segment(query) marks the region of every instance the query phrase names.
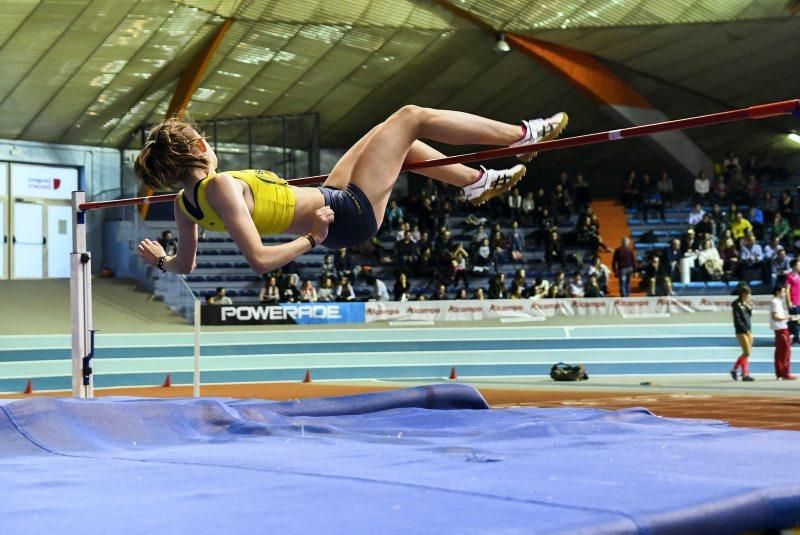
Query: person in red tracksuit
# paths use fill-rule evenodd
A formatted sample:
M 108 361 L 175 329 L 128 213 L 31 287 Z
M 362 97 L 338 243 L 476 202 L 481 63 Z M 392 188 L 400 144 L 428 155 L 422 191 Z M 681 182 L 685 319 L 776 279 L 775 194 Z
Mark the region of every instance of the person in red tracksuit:
M 786 290 L 785 286 L 779 285 L 774 288 L 771 304 L 770 317 L 770 326 L 775 334 L 775 350 L 774 357 L 776 378 L 779 380 L 796 380 L 795 376 L 791 375 L 790 369 L 791 347 L 790 333 L 788 327 L 788 321 L 797 319 L 795 316 L 790 316 L 786 311 Z

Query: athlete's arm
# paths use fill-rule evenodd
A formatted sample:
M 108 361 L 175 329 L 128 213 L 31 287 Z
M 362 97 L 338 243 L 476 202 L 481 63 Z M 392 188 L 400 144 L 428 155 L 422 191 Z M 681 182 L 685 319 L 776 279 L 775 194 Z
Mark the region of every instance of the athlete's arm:
M 234 178 L 223 173 L 218 175 L 207 185 L 206 192 L 208 201 L 222 219 L 231 237 L 241 250 L 252 269 L 259 274 L 267 273 L 284 265 L 311 250 L 312 246 L 309 240 L 302 236 L 290 242 L 275 246 L 264 246 L 258 231 L 242 195 L 241 187 Z M 328 207 L 323 207 L 316 212 L 311 234 L 318 245 L 327 237 L 327 227 L 333 220 L 333 211 Z
M 139 243 L 139 255 L 148 263 L 156 265 L 159 258 L 164 257 L 161 267 L 163 270 L 181 274 L 190 274 L 196 266 L 195 262 L 198 242 L 198 232 L 197 225 L 188 218 L 179 207 L 177 198 L 174 204 L 174 212 L 178 230 L 178 241 L 177 254 L 173 256 L 167 256 L 161 244 L 157 241 L 146 239 Z

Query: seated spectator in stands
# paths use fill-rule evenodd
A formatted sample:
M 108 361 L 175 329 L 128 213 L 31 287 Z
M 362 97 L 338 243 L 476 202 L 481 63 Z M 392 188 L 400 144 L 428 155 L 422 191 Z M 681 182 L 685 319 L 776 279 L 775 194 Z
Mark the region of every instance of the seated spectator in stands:
M 336 273 L 336 268 L 334 262 L 333 255 L 329 254 L 325 254 L 323 258 L 321 269 L 321 279 L 327 276 L 335 277 Z
M 490 270 L 494 262 L 494 257 L 493 250 L 489 242 L 488 238 L 484 238 L 472 258 L 473 267 L 473 271 L 479 273 Z
M 701 247 L 697 252 L 697 257 L 696 261 L 702 277 L 703 281 L 714 280 L 720 280 L 724 273 L 724 264 L 719 252 L 714 246 L 712 240 L 706 238 Z
M 672 280 L 668 273 L 668 269 L 661 263 L 660 258 L 657 254 L 650 254 L 648 260 L 643 269 L 643 283 L 648 296 L 664 295 L 665 296 L 672 295 Z M 662 293 L 657 293 L 660 288 Z
M 679 239 L 676 238 L 671 240 L 669 246 L 663 251 L 663 261 L 672 279 L 679 278 L 680 270 L 680 263 L 684 256 L 684 253 L 681 247 L 681 243 Z
M 498 262 L 507 263 L 510 259 L 510 248 L 508 243 L 501 231 L 497 230 L 493 234 L 490 241 L 493 251 L 494 257 Z
M 367 281 L 371 288 L 371 292 L 368 298 L 368 301 L 379 301 L 381 302 L 390 300 L 390 298 L 386 284 L 379 278 L 371 274 Z
M 313 285 L 310 279 L 304 279 L 302 282 L 299 293 L 301 302 L 315 302 L 318 300 L 318 296 L 317 291 Z
M 725 238 L 720 244 L 720 256 L 723 262 L 724 278 L 732 279 L 737 272 L 738 274 L 738 264 L 739 262 L 738 251 L 732 238 Z
M 336 297 L 335 301 L 345 302 L 350 301 L 354 301 L 356 297 L 354 290 L 349 280 L 349 276 L 343 275 L 345 276 L 340 277 L 339 282 L 336 287 L 334 293 Z
M 407 301 L 412 299 L 410 284 L 405 273 L 401 272 L 397 275 L 393 290 L 393 297 L 394 301 Z
M 233 304 L 231 298 L 226 295 L 226 289 L 223 287 L 217 287 L 215 293 L 208 299 L 209 304 L 218 305 L 229 305 Z
M 410 234 L 411 238 L 411 240 L 415 243 L 419 244 L 418 243 L 422 236 L 422 232 L 420 230 L 419 225 L 415 224 L 411 226 Z
M 631 245 L 630 239 L 627 236 L 622 239 L 621 246 L 614 251 L 612 262 L 612 269 L 614 274 L 620 281 L 620 294 L 623 298 L 629 296 L 630 280 L 634 272 L 638 270 L 638 265 L 635 253 Z
M 715 230 L 713 233 L 716 237 L 720 237 L 724 231 L 728 228 L 727 220 L 727 216 L 725 212 L 721 209 L 721 204 L 715 203 L 709 213 L 715 225 Z
M 579 298 L 584 297 L 584 284 L 583 279 L 580 273 L 576 273 L 572 278 L 569 284 L 569 289 L 570 297 L 575 298 Z
M 269 276 L 263 287 L 262 287 L 259 292 L 258 298 L 261 304 L 266 304 L 270 305 L 279 303 L 281 295 L 276 276 Z
M 765 261 L 769 264 L 777 253 L 778 249 L 783 247 L 778 238 L 779 237 L 773 237 L 769 243 L 763 248 Z
M 794 200 L 789 190 L 783 190 L 778 201 L 778 210 L 781 214 L 787 221 L 791 222 L 794 214 Z
M 779 246 L 776 253 L 773 257 L 770 266 L 770 276 L 774 284 L 784 284 L 786 277 L 791 271 L 790 259 L 788 257 L 785 249 Z
M 625 209 L 633 209 L 637 207 L 637 202 L 639 195 L 638 183 L 636 175 L 636 171 L 632 170 L 624 181 L 622 190 L 621 201 Z
M 761 170 L 758 161 L 757 157 L 755 153 L 751 153 L 748 155 L 748 159 L 744 167 L 745 172 L 754 174 L 758 176 Z
M 548 293 L 548 297 L 557 298 L 562 298 L 569 297 L 569 284 L 564 271 L 558 271 L 550 285 Z
M 460 288 L 456 293 L 455 299 L 458 300 L 468 300 L 469 296 L 468 292 L 466 288 Z
M 467 270 L 467 260 L 469 256 L 467 252 L 459 242 L 452 254 L 450 277 L 450 283 L 455 289 L 458 285 L 459 281 L 463 281 L 464 287 L 468 288 L 469 284 Z
M 532 299 L 539 299 L 547 297 L 549 290 L 550 286 L 550 282 L 541 276 L 537 276 L 535 280 L 531 290 L 529 293 L 529 297 Z
M 696 203 L 693 209 L 690 213 L 688 217 L 688 224 L 693 227 L 697 225 L 702 221 L 703 217 L 706 213 L 703 209 L 701 203 Z
M 515 273 L 512 283 L 521 288 L 523 296 L 527 297 L 530 293 L 530 289 L 528 286 L 528 282 L 526 278 L 526 269 L 518 269 Z
M 757 240 L 763 240 L 765 236 L 764 229 L 764 217 L 763 213 L 759 207 L 755 206 L 751 206 L 749 210 L 748 216 L 748 220 L 751 224 L 753 229 L 753 233 Z
M 177 254 L 177 240 L 173 236 L 172 232 L 168 230 L 164 230 L 161 235 L 161 238 L 157 240 L 158 242 L 163 248 L 165 252 L 164 254 L 168 256 L 173 256 Z
M 545 243 L 545 257 L 544 259 L 548 269 L 552 266 L 553 262 L 558 262 L 562 268 L 566 267 L 566 253 L 562 238 L 561 237 L 557 230 L 553 229 Z
M 544 188 L 540 187 L 536 190 L 534 197 L 534 223 L 537 223 L 541 217 L 541 213 L 544 208 L 549 208 L 549 204 L 547 195 L 545 192 Z
M 711 185 L 705 170 L 701 170 L 698 174 L 697 178 L 694 181 L 694 193 L 693 198 L 694 202 L 703 204 L 709 201 L 709 196 Z
M 573 212 L 573 203 L 571 198 L 569 192 L 565 190 L 561 184 L 557 184 L 552 192 L 550 202 L 551 209 L 556 218 L 564 220 L 569 220 Z
M 741 171 L 741 167 L 738 158 L 732 148 L 727 153 L 725 158 L 723 162 L 723 167 L 726 173 L 730 175 L 734 174 Z
M 533 237 L 537 245 L 545 244 L 549 238 L 552 231 L 557 228 L 556 220 L 551 214 L 549 208 L 543 208 L 539 215 L 538 228 L 528 237 Z
M 399 269 L 406 271 L 410 270 L 415 264 L 419 256 L 419 251 L 417 246 L 411 239 L 410 233 L 406 233 L 401 241 L 397 242 L 395 249 L 395 261 Z
M 610 276 L 611 270 L 604 264 L 599 256 L 595 255 L 591 260 L 584 272 L 587 279 L 593 276 L 600 288 L 603 294 L 607 293 L 607 287 Z
M 430 297 L 429 300 L 433 301 L 442 300 L 448 300 L 447 291 L 447 287 L 443 284 L 438 284 L 435 291 Z
M 713 221 L 711 217 L 710 213 L 704 213 L 701 221 L 694 226 L 696 235 L 701 236 L 708 235 L 712 237 L 716 237 L 716 226 Z
M 768 280 L 769 271 L 764 264 L 764 259 L 763 250 L 756 240 L 753 232 L 748 232 L 742 240 L 739 252 L 739 278 L 743 280 L 749 280 L 753 276 L 751 272 L 757 272 L 757 277 Z
M 657 190 L 661 196 L 663 201 L 667 207 L 671 207 L 674 199 L 674 185 L 672 180 L 669 176 L 668 172 L 663 171 L 656 185 Z
M 718 175 L 713 182 L 711 194 L 710 196 L 712 201 L 716 203 L 726 203 L 729 199 L 729 189 L 724 175 Z
M 353 276 L 355 265 L 352 257 L 346 248 L 340 248 L 337 252 L 337 254 L 334 259 L 334 265 L 336 273 L 336 277 L 340 278 L 344 276 L 349 277 Z
M 434 209 L 431 199 L 426 197 L 427 198 L 423 198 L 422 204 L 419 212 L 418 223 L 421 229 L 425 231 L 432 231 L 440 226 L 438 222 L 438 218 Z
M 395 235 L 395 241 L 398 242 L 403 240 L 407 236 L 413 241 L 413 237 L 411 233 L 411 225 L 407 222 L 403 222 L 400 226 Z
M 429 231 L 422 231 L 419 239 L 416 243 L 417 247 L 420 252 L 424 251 L 427 248 L 431 248 L 432 246 Z
M 746 195 L 748 199 L 759 199 L 762 195 L 762 190 L 761 185 L 758 180 L 756 174 L 748 174 L 746 182 Z
M 759 206 L 762 210 L 765 217 L 765 221 L 773 221 L 775 213 L 779 213 L 778 206 L 778 200 L 773 195 L 771 191 L 768 190 L 763 193 Z M 785 220 L 788 222 L 791 220 L 787 219 Z
M 597 252 L 598 248 L 602 247 L 606 252 L 610 252 L 610 248 L 605 244 L 599 234 L 599 228 L 592 218 L 592 215 L 581 215 L 575 229 L 575 234 L 576 244 L 580 247 L 585 248 L 587 253 L 594 256 Z
M 514 188 L 511 194 L 508 195 L 506 199 L 507 216 L 513 220 L 517 220 L 521 217 L 522 211 L 522 204 L 523 200 L 521 195 L 518 189 Z
M 574 186 L 574 202 L 576 212 L 581 212 L 590 205 L 592 201 L 588 184 L 585 179 L 582 173 L 576 173 L 576 180 Z
M 495 275 L 490 282 L 488 294 L 488 299 L 503 299 L 507 298 L 507 290 L 505 284 L 505 274 L 501 272 Z
M 516 280 L 511 282 L 508 299 L 525 299 L 525 294 L 523 288 L 517 284 Z
M 522 201 L 522 214 L 521 218 L 524 225 L 528 226 L 533 225 L 534 221 L 535 205 L 533 192 L 528 191 Z
M 475 291 L 473 295 L 473 299 L 478 300 L 484 300 L 485 298 L 485 293 L 483 288 L 479 287 L 475 290 Z
M 775 213 L 774 216 L 772 226 L 770 230 L 770 237 L 773 239 L 777 239 L 779 243 L 783 244 L 784 246 L 788 246 L 789 242 L 789 237 L 792 230 L 787 220 L 779 213 Z
M 329 276 L 325 276 L 322 280 L 320 287 L 317 293 L 318 297 L 318 301 L 323 302 L 329 302 L 334 301 L 335 297 L 334 291 L 333 278 Z
M 281 302 L 288 303 L 296 303 L 299 299 L 299 290 L 297 286 L 298 278 L 297 274 L 292 274 L 283 278 L 280 285 L 281 293 Z
M 649 216 L 651 212 L 657 214 L 663 222 L 666 219 L 665 214 L 665 206 L 660 194 L 654 186 L 650 186 L 646 188 L 645 187 L 642 202 L 642 208 L 643 218 L 646 223 L 649 221 Z
M 432 251 L 430 247 L 427 247 L 419 256 L 415 262 L 412 271 L 416 277 L 430 281 L 436 274 L 436 266 Z
M 684 254 L 691 254 L 695 252 L 698 247 L 697 239 L 697 235 L 693 228 L 689 228 L 681 238 L 681 248 Z
M 752 231 L 754 226 L 746 219 L 744 217 L 741 211 L 737 211 L 735 217 L 731 223 L 730 228 L 734 241 L 738 241 L 742 239 L 748 231 Z
M 397 230 L 405 219 L 405 213 L 403 208 L 399 206 L 396 200 L 392 199 L 389 203 L 386 211 L 385 220 L 388 225 L 389 230 Z
M 522 254 L 524 247 L 525 241 L 522 229 L 521 229 L 517 220 L 513 221 L 509 232 L 507 241 L 510 247 L 511 257 L 516 260 L 521 260 Z
M 584 289 L 584 297 L 591 298 L 604 297 L 605 294 L 602 289 L 598 282 L 597 278 L 594 274 L 590 274 L 587 279 L 587 282 Z

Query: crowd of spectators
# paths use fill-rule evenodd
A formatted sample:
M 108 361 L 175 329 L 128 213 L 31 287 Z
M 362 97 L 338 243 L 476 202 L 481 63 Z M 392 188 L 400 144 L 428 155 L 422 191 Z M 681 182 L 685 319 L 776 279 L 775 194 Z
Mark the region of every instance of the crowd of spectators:
M 603 264 L 598 253 L 612 250 L 601 236 L 598 220 L 592 209 L 588 184 L 582 173 L 560 173 L 554 187 L 522 193 L 517 189 L 476 209 L 450 187 L 446 192 L 430 179 L 417 194 L 390 200 L 379 234 L 369 242 L 353 250 L 343 249 L 324 256 L 321 267 L 302 273 L 296 262 L 265 276 L 258 298 L 261 303 L 370 300 L 517 299 L 607 296 L 610 276 L 620 279 L 621 296 L 629 295 L 632 279 L 649 295 L 671 295 L 684 256 L 696 255 L 693 280 L 773 280 L 788 272 L 790 255 L 800 251 L 800 222 L 794 216 L 794 197 L 788 189 L 774 195 L 769 185 L 777 173 L 752 154 L 742 166 L 732 150 L 717 167 L 713 181 L 702 170 L 693 181 L 691 199 L 694 204 L 680 236 L 638 258 L 634 245 L 627 237 L 615 250 L 610 267 Z M 666 220 L 666 209 L 688 201 L 677 196 L 674 182 L 666 171 L 653 180 L 649 174 L 632 171 L 623 183 L 621 202 L 645 221 Z M 639 241 L 655 241 L 644 236 Z

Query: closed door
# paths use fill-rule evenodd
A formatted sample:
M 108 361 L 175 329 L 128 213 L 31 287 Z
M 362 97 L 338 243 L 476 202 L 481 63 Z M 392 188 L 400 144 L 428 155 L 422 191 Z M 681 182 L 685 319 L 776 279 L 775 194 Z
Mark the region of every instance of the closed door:
M 46 242 L 47 254 L 47 278 L 70 278 L 70 255 L 72 247 L 72 229 L 70 224 L 72 211 L 71 206 L 55 205 L 47 205 L 47 238 Z
M 13 251 L 13 278 L 42 278 L 44 269 L 44 242 L 43 223 L 44 209 L 41 204 L 29 203 L 16 201 L 14 204 L 12 245 Z
M 6 226 L 6 217 L 5 200 L 0 200 L 0 279 L 3 279 L 7 277 L 6 266 L 8 243 L 9 241 Z

